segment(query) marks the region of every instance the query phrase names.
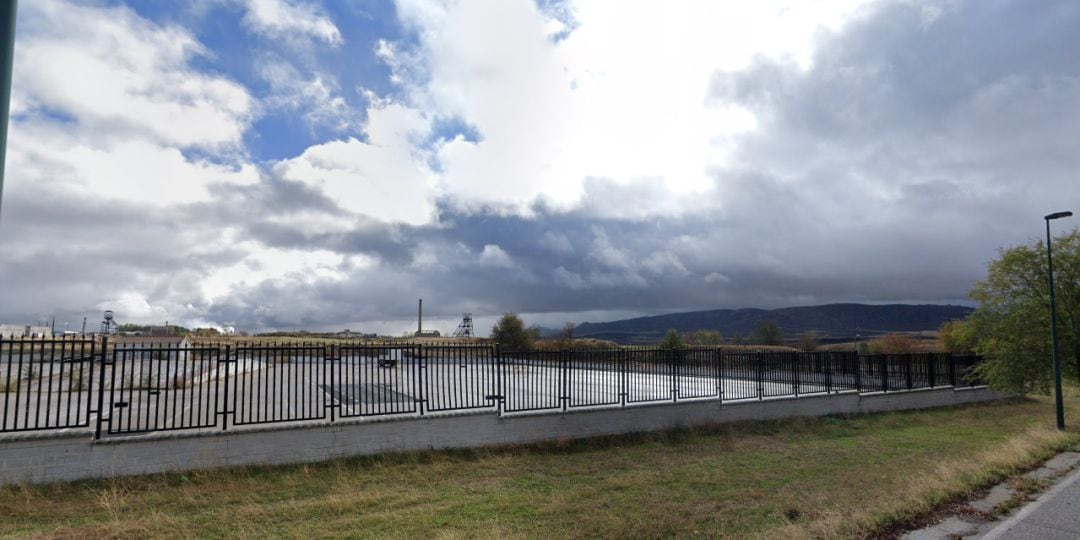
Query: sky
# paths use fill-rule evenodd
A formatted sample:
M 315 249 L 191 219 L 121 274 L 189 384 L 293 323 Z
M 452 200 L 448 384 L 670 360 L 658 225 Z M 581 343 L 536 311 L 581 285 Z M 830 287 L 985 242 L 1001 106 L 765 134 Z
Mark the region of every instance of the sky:
M 426 328 L 452 332 L 464 311 L 473 313 L 481 334 L 504 312 L 521 313 L 529 324 L 549 326 L 698 309 L 808 305 L 836 302 L 969 303 L 967 293 L 1000 249 L 1042 236 L 1045 213 L 1080 209 L 1080 6 L 1074 0 L 869 0 L 720 2 L 600 0 L 377 0 L 33 0 L 19 5 L 7 161 L 0 225 L 0 322 L 24 325 L 55 316 L 58 327 L 96 326 L 107 308 L 122 322 L 267 330 L 350 330 L 396 334 L 415 328 L 416 299 L 424 298 Z

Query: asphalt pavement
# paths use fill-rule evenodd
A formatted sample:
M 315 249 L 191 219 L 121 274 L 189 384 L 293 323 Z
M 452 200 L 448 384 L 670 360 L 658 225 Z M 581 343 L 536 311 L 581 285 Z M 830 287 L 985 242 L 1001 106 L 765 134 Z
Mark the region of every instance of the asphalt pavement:
M 1075 540 L 1080 539 L 1080 468 L 1077 468 L 1048 491 L 1014 515 L 997 526 L 985 535 L 984 539 L 1003 539 Z

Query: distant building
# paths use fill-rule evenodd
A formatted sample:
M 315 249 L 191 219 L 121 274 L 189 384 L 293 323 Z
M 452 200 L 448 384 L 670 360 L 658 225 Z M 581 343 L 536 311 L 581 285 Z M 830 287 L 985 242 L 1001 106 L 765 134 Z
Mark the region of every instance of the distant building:
M 12 339 L 13 338 L 53 338 L 52 328 L 48 326 L 22 325 L 0 325 L 0 338 Z

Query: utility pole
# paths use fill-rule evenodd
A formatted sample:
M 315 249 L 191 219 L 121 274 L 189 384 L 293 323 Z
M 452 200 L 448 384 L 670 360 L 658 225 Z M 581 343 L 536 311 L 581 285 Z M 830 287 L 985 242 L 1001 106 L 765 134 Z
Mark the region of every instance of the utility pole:
M 8 0 L 6 7 L 0 8 L 0 52 L 0 209 L 2 209 L 2 199 L 6 157 L 8 123 L 10 104 L 10 100 L 17 7 L 17 0 Z

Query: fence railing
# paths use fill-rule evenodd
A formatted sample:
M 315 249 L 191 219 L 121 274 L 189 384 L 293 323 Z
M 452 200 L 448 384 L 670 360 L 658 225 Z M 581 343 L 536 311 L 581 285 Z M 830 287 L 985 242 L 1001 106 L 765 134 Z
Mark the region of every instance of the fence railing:
M 0 432 L 93 427 L 96 436 L 178 430 L 223 429 L 260 424 L 325 421 L 357 417 L 429 414 L 484 409 L 503 414 L 580 409 L 690 400 L 750 400 L 843 392 L 886 392 L 980 384 L 971 373 L 979 358 L 942 354 L 859 355 L 854 352 L 757 352 L 724 350 L 720 348 L 510 351 L 487 345 L 288 344 L 168 345 L 161 343 L 110 343 L 108 339 L 0 340 Z

